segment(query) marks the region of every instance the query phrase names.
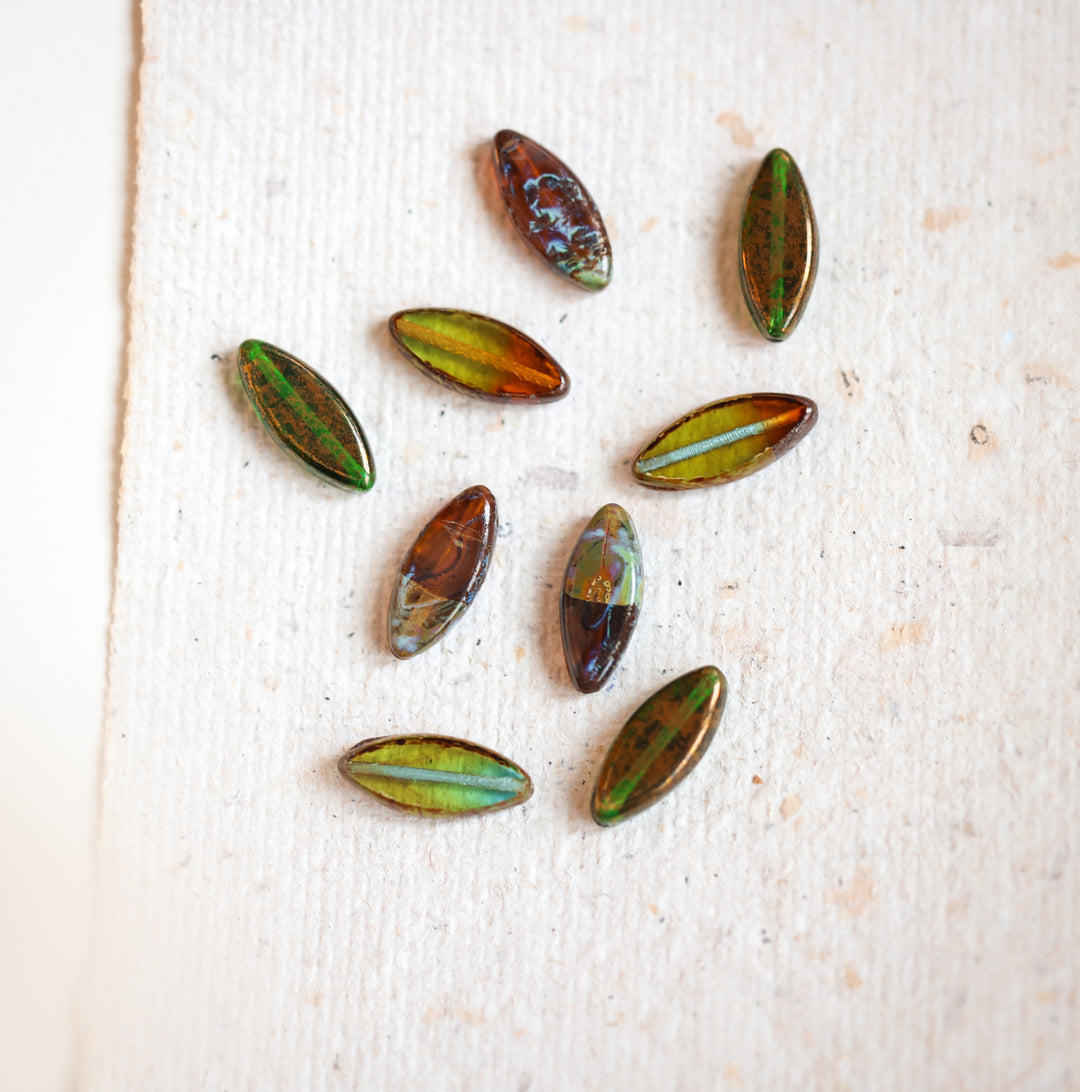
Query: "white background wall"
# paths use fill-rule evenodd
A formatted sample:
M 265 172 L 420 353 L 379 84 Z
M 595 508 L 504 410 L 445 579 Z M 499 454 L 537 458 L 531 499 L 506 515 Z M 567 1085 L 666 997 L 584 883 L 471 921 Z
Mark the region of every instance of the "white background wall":
M 5 781 L 0 796 L 0 1087 L 23 1090 L 66 1088 L 72 1079 L 75 985 L 86 955 L 113 540 L 118 408 L 121 396 L 130 164 L 129 148 L 134 92 L 134 4 L 127 0 L 4 0 L 0 5 L 0 242 L 0 327 L 3 331 L 0 460 L 5 476 L 0 518 L 0 740 Z

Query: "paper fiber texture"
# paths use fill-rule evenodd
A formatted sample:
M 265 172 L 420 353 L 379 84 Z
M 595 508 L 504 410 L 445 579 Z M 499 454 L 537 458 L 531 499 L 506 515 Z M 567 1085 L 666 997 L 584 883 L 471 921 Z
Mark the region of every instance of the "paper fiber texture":
M 94 958 L 84 994 L 81 1082 L 87 1089 L 996 1089 L 1066 1089 L 1080 1082 L 1080 663 L 1078 483 L 1080 294 L 1080 17 L 1074 4 L 799 3 L 547 5 L 145 2 L 132 309 Z M 337 756 L 363 738 L 413 730 L 463 736 L 507 755 L 531 773 L 537 792 L 524 808 L 469 820 L 432 822 L 388 811 L 338 775 Z M 667 679 L 710 662 L 728 675 L 729 704 L 709 755 L 671 797 L 617 828 L 597 828 L 586 805 L 599 760 L 626 717 Z M 756 390 L 812 396 L 821 422 L 795 450 L 748 480 L 687 494 L 654 493 L 633 483 L 629 463 L 640 444 L 698 404 Z M 383 635 L 389 588 L 409 542 L 446 499 L 481 482 L 498 497 L 502 528 L 488 580 L 465 618 L 441 645 L 409 662 L 393 661 Z M 629 510 L 644 542 L 646 581 L 641 623 L 612 686 L 590 697 L 569 687 L 557 630 L 558 591 L 568 551 L 596 508 L 614 500 Z M 309 362 L 350 401 L 372 444 L 379 480 L 367 496 L 337 493 L 288 460 L 262 430 L 234 381 L 236 345 L 262 337 Z M 740 297 L 734 252 L 743 195 L 763 155 L 776 145 L 794 154 L 816 206 L 822 253 L 816 289 L 798 330 L 779 346 L 756 334 Z M 493 406 L 437 387 L 395 352 L 385 322 L 395 310 L 429 306 L 473 309 L 523 329 L 572 375 L 568 398 L 537 407 Z M 509 126 L 559 153 L 592 191 L 613 236 L 614 282 L 591 295 L 555 278 L 513 235 L 488 174 L 489 140 Z

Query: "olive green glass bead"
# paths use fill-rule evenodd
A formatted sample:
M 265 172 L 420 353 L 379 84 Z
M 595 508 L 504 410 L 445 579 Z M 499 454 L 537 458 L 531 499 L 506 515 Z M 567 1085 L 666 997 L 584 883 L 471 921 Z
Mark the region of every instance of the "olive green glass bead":
M 726 679 L 718 667 L 704 666 L 669 683 L 640 706 L 617 736 L 602 764 L 594 789 L 591 806 L 592 816 L 599 825 L 613 825 L 655 804 L 685 778 L 701 760 L 717 729 L 726 701 Z
M 251 339 L 241 343 L 237 356 L 238 370 L 243 387 L 260 421 L 281 448 L 310 471 L 327 482 L 345 489 L 366 492 L 373 486 L 375 479 L 374 463 L 362 428 L 345 400 L 325 379 L 298 358 L 264 341 Z
M 403 735 L 382 737 L 364 741 L 351 748 L 338 762 L 343 775 L 389 806 L 430 817 L 454 816 L 499 810 L 523 803 L 532 796 L 532 783 L 525 771 L 508 759 L 476 743 L 437 735 Z
M 802 316 L 813 286 L 818 262 L 819 244 L 816 220 L 805 183 L 797 165 L 789 153 L 779 148 L 768 152 L 748 192 L 742 217 L 739 262 L 742 291 L 753 321 L 763 335 L 771 340 L 783 340 L 792 332 Z

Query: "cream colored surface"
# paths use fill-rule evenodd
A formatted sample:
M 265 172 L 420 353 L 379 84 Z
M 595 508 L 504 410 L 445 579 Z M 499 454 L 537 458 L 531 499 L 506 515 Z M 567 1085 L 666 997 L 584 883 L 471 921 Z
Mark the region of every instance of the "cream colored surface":
M 504 5 L 217 4 L 147 0 L 130 357 L 95 963 L 86 991 L 86 1088 L 773 1089 L 1068 1089 L 1080 1081 L 1080 737 L 1078 452 L 1080 17 L 1075 6 L 820 3 L 550 6 L 526 16 Z M 473 821 L 431 823 L 387 811 L 342 781 L 334 760 L 364 736 L 421 729 L 468 736 L 521 762 L 537 785 L 526 807 Z M 711 661 L 726 671 L 732 696 L 712 751 L 674 796 L 618 829 L 596 828 L 586 806 L 598 760 L 627 715 L 668 677 Z M 799 447 L 757 477 L 693 495 L 654 494 L 633 484 L 628 463 L 642 441 L 697 404 L 751 390 L 793 391 L 818 400 L 821 423 Z M 374 448 L 379 479 L 369 496 L 344 496 L 302 474 L 262 432 L 232 381 L 234 347 L 250 335 L 270 339 L 315 365 L 350 399 Z M 499 497 L 503 527 L 492 570 L 469 615 L 441 646 L 405 664 L 384 646 L 384 611 L 396 566 L 416 531 L 446 498 L 480 481 Z M 396 354 L 384 326 L 392 311 L 417 306 L 468 307 L 523 328 L 568 368 L 574 388 L 559 404 L 515 410 L 466 400 L 429 383 Z M 612 689 L 586 698 L 569 688 L 558 642 L 556 593 L 567 553 L 593 511 L 612 500 L 631 511 L 647 551 L 644 615 Z M 614 236 L 615 280 L 596 297 L 559 282 L 512 235 L 487 176 L 487 140 L 500 127 L 518 128 L 560 153 L 590 187 Z M 738 293 L 734 249 L 741 199 L 763 153 L 778 144 L 795 154 L 815 202 L 823 246 L 817 288 L 798 331 L 779 347 L 755 334 Z

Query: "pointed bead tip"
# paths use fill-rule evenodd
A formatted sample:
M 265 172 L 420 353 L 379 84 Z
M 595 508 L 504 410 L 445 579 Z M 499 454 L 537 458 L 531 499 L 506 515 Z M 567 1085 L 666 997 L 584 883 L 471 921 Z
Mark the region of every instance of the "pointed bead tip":
M 595 800 L 590 809 L 592 818 L 597 825 L 605 828 L 615 826 L 627 816 L 621 814 L 598 810 Z
M 570 276 L 579 286 L 591 291 L 599 291 L 607 287 L 611 282 L 613 270 L 609 254 L 606 260 L 593 269 L 583 270 Z
M 355 744 L 347 750 L 340 756 L 337 762 L 337 767 L 340 773 L 350 782 L 354 782 L 351 763 L 355 756 L 369 746 L 377 737 L 372 737 L 362 740 Z
M 423 649 L 417 645 L 415 639 L 399 633 L 389 633 L 388 638 L 388 645 L 391 652 L 396 659 L 401 660 L 411 659 Z
M 595 693 L 602 689 L 607 679 L 607 675 L 602 676 L 591 675 L 584 672 L 575 672 L 571 670 L 571 680 L 576 689 L 581 693 L 586 694 L 590 694 Z

